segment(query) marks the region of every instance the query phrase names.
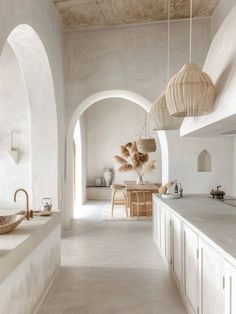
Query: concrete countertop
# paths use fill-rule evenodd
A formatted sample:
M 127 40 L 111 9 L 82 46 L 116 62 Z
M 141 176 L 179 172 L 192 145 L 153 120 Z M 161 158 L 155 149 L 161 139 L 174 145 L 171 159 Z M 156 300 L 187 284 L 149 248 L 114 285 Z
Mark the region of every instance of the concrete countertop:
M 0 235 L 0 282 L 2 282 L 11 272 L 15 270 L 17 266 L 21 263 L 54 228 L 61 223 L 61 213 L 56 211 L 52 216 L 46 217 L 42 217 L 38 216 L 31 219 L 29 221 L 25 220 L 19 224 L 16 229 L 9 233 Z M 0 210 L 0 215 L 6 215 L 13 214 L 17 211 L 11 210 Z
M 231 206 L 226 204 L 222 201 L 213 199 L 205 195 L 200 195 L 192 194 L 186 195 L 181 199 L 163 199 L 160 194 L 155 194 L 154 197 L 157 198 L 166 205 L 179 216 L 189 225 L 203 236 L 210 240 L 211 244 L 216 245 L 218 250 L 226 254 L 227 258 L 231 259 L 234 264 L 236 263 L 236 207 Z

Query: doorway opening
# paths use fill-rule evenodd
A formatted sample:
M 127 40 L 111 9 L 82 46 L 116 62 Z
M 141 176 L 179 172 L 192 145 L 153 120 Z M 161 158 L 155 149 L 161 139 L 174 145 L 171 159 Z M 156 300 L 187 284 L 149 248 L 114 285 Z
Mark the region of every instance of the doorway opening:
M 95 109 L 98 106 L 102 106 L 107 99 L 107 109 L 113 101 L 117 102 L 118 100 L 124 103 L 127 102 L 132 103 L 131 105 L 137 108 L 138 104 L 143 114 L 143 120 L 133 133 L 133 139 L 137 138 L 143 123 L 145 111 L 149 111 L 152 105 L 148 100 L 133 92 L 116 90 L 112 90 L 103 92 L 93 95 L 80 104 L 74 114 L 71 121 L 67 141 L 68 145 L 67 156 L 68 161 L 67 164 L 67 206 L 71 211 L 67 213 L 68 215 L 68 221 L 70 214 L 70 219 L 77 216 L 77 211 L 76 207 L 86 199 L 85 197 L 86 185 L 91 183 L 91 175 L 90 180 L 80 179 L 76 182 L 80 182 L 80 186 L 76 183 L 75 191 L 81 190 L 77 194 L 81 197 L 80 201 L 73 202 L 74 198 L 73 191 L 73 168 L 74 160 L 73 145 L 75 130 L 79 130 L 78 134 L 82 135 L 81 128 L 81 121 L 86 120 L 86 110 L 96 103 Z M 168 147 L 166 139 L 165 132 L 163 131 L 157 133 L 156 137 L 160 140 L 159 151 L 161 156 L 157 165 L 159 172 L 163 169 L 163 163 L 165 164 L 164 169 L 167 171 L 161 173 L 160 182 L 165 177 L 164 182 L 168 174 L 168 167 L 166 167 L 166 163 L 168 163 Z M 91 162 L 84 156 L 82 146 L 84 145 L 78 144 L 79 149 L 75 149 L 78 162 L 74 163 L 80 165 L 81 170 L 78 170 L 76 165 L 76 173 L 82 174 L 88 166 L 84 167 L 84 163 L 80 161 L 84 159 L 89 163 Z M 120 138 L 117 137 L 117 131 L 114 136 L 118 142 L 114 145 L 115 149 L 111 154 L 119 154 L 119 145 L 126 144 L 121 142 Z M 89 116 L 96 115 L 96 110 L 92 108 Z M 105 131 L 105 134 L 111 138 L 111 133 Z M 95 178 L 97 176 L 93 170 L 93 183 Z M 120 126 L 122 133 L 125 129 L 123 125 Z M 118 103 L 115 105 L 121 113 Z M 97 127 L 99 127 L 99 119 L 96 123 Z M 111 166 L 107 164 L 104 164 L 104 167 Z M 100 174 L 103 169 L 100 165 Z M 97 130 L 93 130 L 93 134 L 95 134 Z M 103 133 L 104 131 L 104 123 L 102 123 L 103 127 Z M 108 159 L 113 162 L 112 157 Z M 91 129 L 91 123 L 88 128 Z M 91 137 L 94 135 L 90 134 L 88 135 Z M 107 152 L 104 151 L 105 157 Z M 95 155 L 92 159 L 96 159 Z M 80 189 L 84 186 L 84 190 Z M 106 139 L 103 140 L 105 143 Z M 96 145 L 98 144 L 95 140 Z M 95 169 L 96 164 L 93 169 Z M 84 112 L 85 116 L 83 117 Z

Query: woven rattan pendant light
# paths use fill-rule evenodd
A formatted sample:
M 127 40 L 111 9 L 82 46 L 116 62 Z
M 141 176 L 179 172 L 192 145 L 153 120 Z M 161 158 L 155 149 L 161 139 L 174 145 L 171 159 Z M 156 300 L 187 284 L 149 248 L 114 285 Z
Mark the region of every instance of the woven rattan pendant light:
M 191 63 L 192 47 L 192 17 L 193 5 L 192 0 L 190 0 L 190 39 L 189 64 L 185 64 L 182 68 L 170 81 L 168 85 L 165 93 L 168 110 L 170 114 L 176 117 L 186 117 L 199 116 L 204 115 L 211 112 L 213 108 L 214 99 L 215 93 L 215 88 L 213 83 L 210 77 L 199 68 L 198 65 Z
M 179 129 L 183 119 L 182 118 L 178 118 L 171 116 L 169 112 L 167 107 L 165 94 L 163 91 L 163 94 L 154 102 L 152 107 L 149 113 L 149 118 L 152 129 L 156 131 L 161 130 L 177 130 Z M 168 0 L 168 39 L 167 60 L 167 83 L 169 82 L 170 64 L 170 0 Z

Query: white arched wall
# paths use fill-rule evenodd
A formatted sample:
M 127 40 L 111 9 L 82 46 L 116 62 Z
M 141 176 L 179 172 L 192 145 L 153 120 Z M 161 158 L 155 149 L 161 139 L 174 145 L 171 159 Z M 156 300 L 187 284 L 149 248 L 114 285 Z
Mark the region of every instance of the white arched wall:
M 55 208 L 58 206 L 58 148 L 57 115 L 52 76 L 47 54 L 41 40 L 31 26 L 22 23 L 13 29 L 7 39 L 8 42 L 14 51 L 18 61 L 21 70 L 25 85 L 30 115 L 31 157 L 31 205 L 35 210 L 41 206 L 40 202 L 42 197 L 51 197 Z
M 74 133 L 77 122 L 79 118 L 84 112 L 87 109 L 92 105 L 99 101 L 106 99 L 115 98 L 119 98 L 128 100 L 140 106 L 149 113 L 152 103 L 145 98 L 138 94 L 130 91 L 122 90 L 109 90 L 94 94 L 83 101 L 77 108 L 74 113 L 70 122 L 67 137 L 67 173 L 66 177 L 67 189 L 66 193 L 67 199 L 66 201 L 67 205 L 67 210 L 65 213 L 64 219 L 66 226 L 69 226 L 71 220 L 73 216 L 73 143 Z M 169 175 L 168 171 L 169 167 L 169 160 L 168 145 L 166 136 L 164 131 L 160 131 L 158 134 L 161 147 L 162 163 L 162 181 L 166 183 L 169 179 Z

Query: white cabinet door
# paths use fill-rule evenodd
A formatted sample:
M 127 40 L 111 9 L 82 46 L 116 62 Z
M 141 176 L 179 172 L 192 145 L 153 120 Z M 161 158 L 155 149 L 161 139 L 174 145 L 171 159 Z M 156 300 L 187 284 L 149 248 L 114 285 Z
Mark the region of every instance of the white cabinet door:
M 225 310 L 224 298 L 224 260 L 222 256 L 213 248 L 206 242 L 201 239 L 199 247 L 200 247 L 200 302 L 200 314 L 223 314 Z
M 191 229 L 185 225 L 183 225 L 183 288 L 182 286 L 183 296 L 184 300 L 189 313 L 198 313 L 198 300 L 199 302 L 198 293 L 199 288 L 198 281 L 199 272 L 198 257 L 198 235 Z
M 159 207 L 160 214 L 159 218 L 160 216 L 160 248 L 163 254 L 165 254 L 165 211 L 163 207 Z
M 233 267 L 232 265 L 225 261 L 225 314 L 236 314 L 236 267 Z
M 153 230 L 153 237 L 155 240 L 156 243 L 157 235 L 157 208 L 158 204 L 154 199 L 153 201 L 152 210 L 152 214 Z
M 174 278 L 179 288 L 181 287 L 182 269 L 182 223 L 180 219 L 174 215 L 173 214 L 172 222 L 172 226 L 173 226 L 172 230 L 173 234 L 173 265 L 172 269 Z
M 171 221 L 171 215 L 169 211 L 167 210 L 165 210 L 165 254 L 168 264 L 171 265 L 172 263 L 172 242 Z

